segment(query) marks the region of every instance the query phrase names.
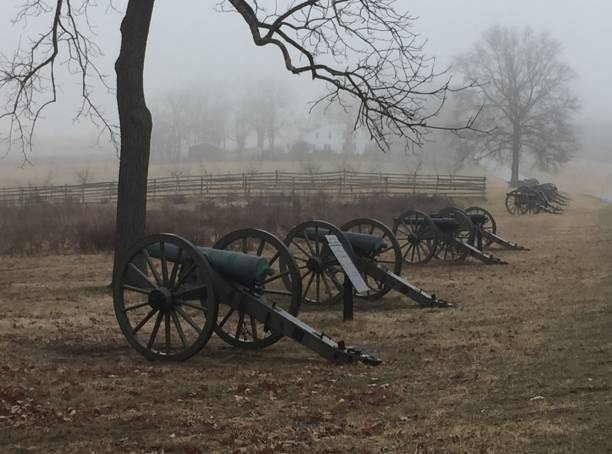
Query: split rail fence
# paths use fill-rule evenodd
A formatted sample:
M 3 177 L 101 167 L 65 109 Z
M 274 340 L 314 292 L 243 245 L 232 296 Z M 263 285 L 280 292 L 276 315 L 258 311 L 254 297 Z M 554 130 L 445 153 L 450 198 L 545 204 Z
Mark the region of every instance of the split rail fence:
M 459 198 L 486 198 L 486 177 L 447 175 L 420 175 L 401 173 L 373 173 L 348 171 L 305 173 L 275 171 L 256 173 L 206 174 L 198 176 L 167 177 L 150 179 L 148 183 L 148 200 L 153 202 L 174 201 L 184 201 L 191 198 L 212 199 L 222 200 L 255 197 L 294 196 L 307 196 L 321 193 L 340 198 L 376 196 L 399 196 L 414 195 L 445 196 Z M 71 185 L 37 186 L 6 188 L 0 189 L 0 204 L 5 205 L 22 206 L 39 203 L 115 203 L 117 198 L 117 181 Z

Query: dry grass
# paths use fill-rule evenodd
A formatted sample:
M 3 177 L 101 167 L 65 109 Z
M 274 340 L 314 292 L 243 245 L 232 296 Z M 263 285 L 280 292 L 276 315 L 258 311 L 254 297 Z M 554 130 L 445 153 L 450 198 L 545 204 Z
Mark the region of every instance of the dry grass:
M 211 202 L 188 204 L 183 199 L 167 205 L 153 205 L 149 208 L 147 231 L 152 232 L 172 232 L 189 238 L 197 244 L 211 244 L 218 238 L 238 228 L 257 227 L 283 235 L 294 224 L 311 219 L 325 219 L 335 223 L 342 223 L 360 216 L 364 213 L 391 222 L 393 215 L 399 215 L 405 206 L 418 207 L 426 211 L 434 211 L 450 203 L 449 199 L 441 197 L 414 196 L 390 198 L 378 197 L 355 198 L 349 201 L 340 201 L 323 194 L 310 197 L 286 196 L 266 199 L 254 198 L 246 200 L 227 200 L 220 204 Z M 0 207 L 0 228 L 4 240 L 0 245 L 0 255 L 27 255 L 108 252 L 114 247 L 115 217 L 114 207 L 104 205 L 59 204 L 55 205 L 37 204 L 23 208 L 9 207 Z
M 303 318 L 331 335 L 378 350 L 385 361 L 380 367 L 330 365 L 287 339 L 262 352 L 235 351 L 214 338 L 200 355 L 183 364 L 150 364 L 128 348 L 117 328 L 106 287 L 111 267 L 110 255 L 89 255 L 0 258 L 0 376 L 0 450 L 6 452 L 166 452 L 189 453 L 220 452 L 373 452 L 424 453 L 611 452 L 609 431 L 612 421 L 612 332 L 610 328 L 612 287 L 612 209 L 590 198 L 577 198 L 564 216 L 511 217 L 501 212 L 501 198 L 495 197 L 492 204 L 503 234 L 532 248 L 530 252 L 498 252 L 511 264 L 501 267 L 468 263 L 457 266 L 435 265 L 405 270 L 405 277 L 461 305 L 457 309 L 423 310 L 393 293 L 381 301 L 358 305 L 355 322 L 342 323 L 339 306 L 322 312 L 304 311 Z

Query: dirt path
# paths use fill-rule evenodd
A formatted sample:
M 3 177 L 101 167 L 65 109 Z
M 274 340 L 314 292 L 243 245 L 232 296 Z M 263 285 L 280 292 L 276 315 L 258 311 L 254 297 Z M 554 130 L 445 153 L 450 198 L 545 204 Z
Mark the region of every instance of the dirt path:
M 343 325 L 339 307 L 322 312 L 304 311 L 303 318 L 331 335 L 376 349 L 386 362 L 378 367 L 331 365 L 286 340 L 262 352 L 233 351 L 214 338 L 199 356 L 183 364 L 162 365 L 146 362 L 129 349 L 119 333 L 106 287 L 111 262 L 108 256 L 76 256 L 0 259 L 0 452 L 81 452 L 398 452 L 612 452 L 612 388 L 612 209 L 591 198 L 579 197 L 563 216 L 512 217 L 494 208 L 501 234 L 533 249 L 529 252 L 498 252 L 510 265 L 486 266 L 474 262 L 459 266 L 434 265 L 405 271 L 405 276 L 442 297 L 461 304 L 458 309 L 424 310 L 399 297 L 390 296 L 379 302 L 358 305 L 355 322 Z M 491 205 L 501 207 L 498 197 Z

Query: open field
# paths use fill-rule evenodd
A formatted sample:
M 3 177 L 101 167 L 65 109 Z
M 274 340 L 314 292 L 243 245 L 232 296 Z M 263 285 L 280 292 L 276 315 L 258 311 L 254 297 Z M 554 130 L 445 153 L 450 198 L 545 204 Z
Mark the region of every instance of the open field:
M 453 266 L 435 264 L 403 271 L 416 284 L 460 305 L 454 309 L 422 309 L 391 293 L 383 301 L 357 304 L 355 322 L 342 323 L 340 306 L 320 312 L 305 310 L 302 318 L 331 336 L 369 347 L 384 359 L 382 366 L 333 366 L 287 339 L 262 352 L 236 351 L 214 337 L 201 353 L 184 364 L 156 364 L 145 361 L 128 347 L 116 324 L 107 287 L 111 271 L 110 255 L 86 255 L 0 258 L 0 452 L 166 452 L 189 453 L 220 452 L 376 452 L 423 453 L 612 452 L 612 306 L 612 207 L 589 197 L 576 196 L 565 214 L 513 217 L 504 213 L 501 190 L 489 200 L 502 235 L 533 249 L 528 252 L 498 252 L 510 265 L 487 266 L 474 262 Z

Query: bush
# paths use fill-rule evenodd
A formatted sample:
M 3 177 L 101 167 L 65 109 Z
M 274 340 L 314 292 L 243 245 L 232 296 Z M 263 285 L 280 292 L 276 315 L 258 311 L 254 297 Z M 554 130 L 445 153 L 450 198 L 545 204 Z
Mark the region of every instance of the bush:
M 350 200 L 339 200 L 322 193 L 308 197 L 300 196 L 285 196 L 261 198 L 227 199 L 222 202 L 209 201 L 179 205 L 172 203 L 164 205 L 151 205 L 148 211 L 147 232 L 171 232 L 185 237 L 197 244 L 210 245 L 217 239 L 235 229 L 253 227 L 270 231 L 282 238 L 293 225 L 310 219 L 323 219 L 338 225 L 358 217 L 372 217 L 392 225 L 394 218 L 407 208 L 433 212 L 453 202 L 448 198 L 417 196 L 395 197 L 379 196 L 356 197 Z M 111 252 L 114 246 L 115 208 L 109 205 L 83 205 L 71 203 L 49 205 L 39 204 L 22 207 L 0 207 L 0 230 L 2 237 L 0 244 L 0 255 L 31 255 L 38 254 Z

